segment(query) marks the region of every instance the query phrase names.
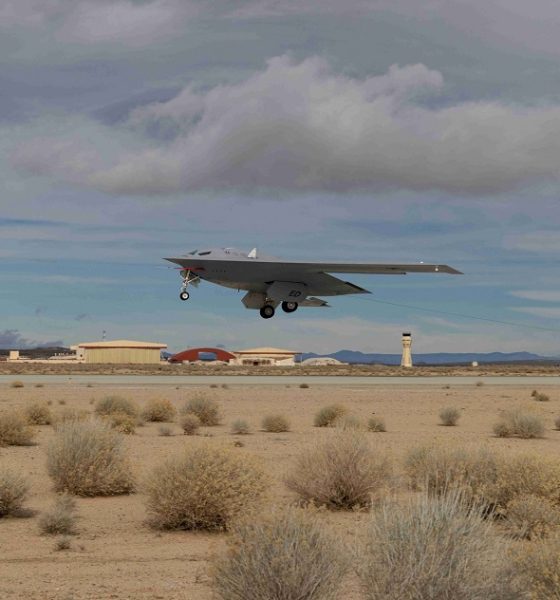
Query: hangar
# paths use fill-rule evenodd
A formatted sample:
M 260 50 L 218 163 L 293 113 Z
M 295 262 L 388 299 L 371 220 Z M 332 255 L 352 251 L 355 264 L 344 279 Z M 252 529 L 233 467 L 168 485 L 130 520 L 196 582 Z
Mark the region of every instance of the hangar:
M 205 361 L 218 361 L 229 362 L 236 359 L 236 355 L 221 348 L 207 348 L 203 347 L 201 348 L 194 348 L 185 350 L 176 354 L 169 358 L 169 362 L 174 363 Z
M 299 353 L 295 351 L 283 349 L 267 347 L 261 347 L 235 351 L 236 359 L 229 364 L 259 366 L 295 366 L 295 358 Z
M 78 356 L 83 355 L 83 360 L 85 363 L 120 364 L 159 364 L 161 361 L 161 351 L 168 346 L 162 343 L 127 340 L 114 340 L 112 341 L 88 342 L 78 344 L 77 348 Z

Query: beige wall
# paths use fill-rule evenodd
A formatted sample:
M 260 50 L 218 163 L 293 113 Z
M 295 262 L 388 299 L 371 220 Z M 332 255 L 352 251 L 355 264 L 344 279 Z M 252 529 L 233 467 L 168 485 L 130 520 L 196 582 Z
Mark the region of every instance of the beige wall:
M 156 364 L 160 363 L 160 349 L 132 348 L 85 348 L 85 363 L 100 363 L 125 364 L 129 363 Z

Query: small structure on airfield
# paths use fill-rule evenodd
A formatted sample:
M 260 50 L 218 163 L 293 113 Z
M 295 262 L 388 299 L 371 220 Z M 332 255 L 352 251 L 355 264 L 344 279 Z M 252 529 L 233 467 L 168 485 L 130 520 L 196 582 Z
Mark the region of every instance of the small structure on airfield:
M 412 337 L 410 332 L 402 333 L 402 345 L 403 349 L 401 361 L 401 367 L 410 368 L 413 366 L 411 351 L 411 347 Z
M 159 364 L 161 361 L 161 351 L 167 348 L 166 344 L 154 342 L 148 342 L 128 340 L 114 340 L 112 341 L 90 342 L 80 343 L 77 348 L 79 353 L 83 352 L 83 359 L 85 363 L 110 364 Z
M 205 363 L 212 362 L 228 363 L 231 361 L 236 359 L 236 355 L 221 348 L 210 348 L 203 347 L 199 348 L 195 348 L 187 349 L 174 355 L 169 358 L 169 363 L 192 363 L 201 361 Z
M 247 366 L 294 366 L 296 363 L 295 357 L 301 353 L 290 350 L 267 347 L 259 347 L 250 349 L 235 351 L 236 360 L 229 363 L 231 364 Z

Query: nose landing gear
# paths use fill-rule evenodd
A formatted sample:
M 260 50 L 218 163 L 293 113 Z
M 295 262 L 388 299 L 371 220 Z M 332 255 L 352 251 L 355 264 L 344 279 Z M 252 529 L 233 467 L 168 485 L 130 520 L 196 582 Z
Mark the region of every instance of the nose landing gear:
M 197 287 L 200 281 L 200 277 L 197 275 L 192 275 L 191 270 L 187 271 L 181 271 L 182 279 L 182 283 L 179 296 L 182 301 L 186 301 L 190 298 L 190 294 L 187 290 L 188 286 L 191 284 Z
M 182 301 L 185 301 L 189 299 L 190 295 L 186 290 L 180 292 L 179 296 Z

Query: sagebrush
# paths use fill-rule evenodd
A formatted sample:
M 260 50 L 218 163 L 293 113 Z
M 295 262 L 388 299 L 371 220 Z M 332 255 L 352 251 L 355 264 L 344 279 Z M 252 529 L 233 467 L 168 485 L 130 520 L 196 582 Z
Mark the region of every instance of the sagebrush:
M 385 422 L 382 418 L 378 417 L 370 417 L 367 423 L 367 427 L 368 431 L 373 432 L 386 432 L 386 427 Z
M 441 423 L 445 426 L 456 426 L 458 421 L 460 417 L 460 413 L 458 409 L 454 407 L 445 407 L 440 411 L 439 416 Z
M 349 565 L 348 553 L 334 533 L 330 533 L 315 513 L 293 508 L 243 521 L 234 527 L 228 546 L 228 552 L 214 561 L 212 572 L 212 583 L 218 597 L 224 600 L 286 600 L 290 599 L 307 600 L 333 600 L 340 598 L 339 589 Z
M 33 429 L 29 427 L 26 416 L 22 413 L 18 411 L 10 411 L 0 415 L 0 446 L 26 446 L 32 444 L 35 433 Z
M 524 597 L 515 589 L 513 577 L 508 565 L 507 547 L 494 533 L 490 522 L 483 520 L 481 511 L 465 504 L 460 492 L 437 497 L 424 495 L 401 505 L 387 504 L 373 514 L 366 528 L 365 541 L 357 551 L 358 571 L 365 597 L 369 600 L 502 600 L 511 600 Z
M 291 428 L 289 420 L 285 416 L 278 414 L 272 414 L 264 417 L 262 421 L 262 429 L 267 432 L 275 433 L 288 432 Z
M 193 447 L 188 447 L 182 454 L 170 458 L 154 469 L 145 484 L 149 521 L 152 526 L 163 529 L 205 529 L 214 530 L 227 529 L 235 519 L 259 505 L 268 486 L 268 482 L 263 470 L 253 459 L 234 450 L 204 443 Z
M 336 431 L 327 439 L 321 440 L 309 449 L 305 450 L 297 457 L 294 467 L 285 481 L 288 488 L 297 494 L 301 501 L 333 509 L 349 509 L 367 506 L 373 501 L 380 498 L 390 483 L 392 473 L 391 462 L 387 455 L 372 448 L 366 434 L 353 430 L 341 430 Z
M 123 437 L 112 429 L 108 424 L 97 420 L 89 421 L 69 421 L 58 426 L 54 436 L 47 448 L 47 469 L 54 483 L 55 491 L 66 492 L 82 496 L 96 496 L 113 495 L 130 493 L 134 488 L 134 482 L 123 444 Z
M 538 438 L 543 437 L 544 433 L 544 424 L 541 418 L 536 415 L 518 410 L 505 411 L 501 418 L 494 426 L 493 430 L 496 436 L 501 437 L 510 437 L 515 436 L 523 439 Z
M 142 412 L 142 415 L 145 421 L 154 422 L 170 422 L 175 419 L 177 412 L 170 400 L 166 399 L 151 399 L 146 404 Z
M 48 405 L 44 403 L 35 402 L 25 408 L 25 414 L 27 418 L 28 423 L 32 425 L 48 425 L 52 423 L 53 419 L 51 411 Z
M 42 534 L 56 535 L 60 534 L 71 535 L 76 533 L 76 524 L 77 520 L 76 505 L 74 498 L 67 494 L 61 494 L 56 499 L 53 507 L 41 515 L 39 519 L 39 527 Z
M 316 414 L 314 418 L 314 427 L 328 427 L 333 426 L 336 422 L 338 420 L 347 413 L 347 409 L 343 406 L 339 404 L 331 404 L 320 409 Z
M 95 412 L 97 415 L 104 416 L 110 415 L 116 413 L 123 413 L 136 418 L 140 413 L 139 409 L 136 403 L 123 397 L 117 396 L 108 396 L 101 399 L 96 403 Z
M 5 467 L 0 467 L 0 518 L 17 514 L 22 508 L 28 494 L 29 486 L 25 477 L 18 473 Z
M 219 405 L 217 401 L 202 395 L 191 398 L 182 409 L 182 414 L 193 414 L 197 416 L 201 425 L 208 426 L 212 426 L 219 425 L 221 421 L 221 417 Z
M 236 435 L 246 435 L 250 433 L 251 429 L 247 421 L 240 419 L 236 419 L 232 424 L 231 428 L 231 432 Z
M 200 419 L 196 415 L 192 414 L 186 414 L 181 416 L 180 421 L 180 425 L 186 435 L 195 435 L 198 431 L 201 424 Z

